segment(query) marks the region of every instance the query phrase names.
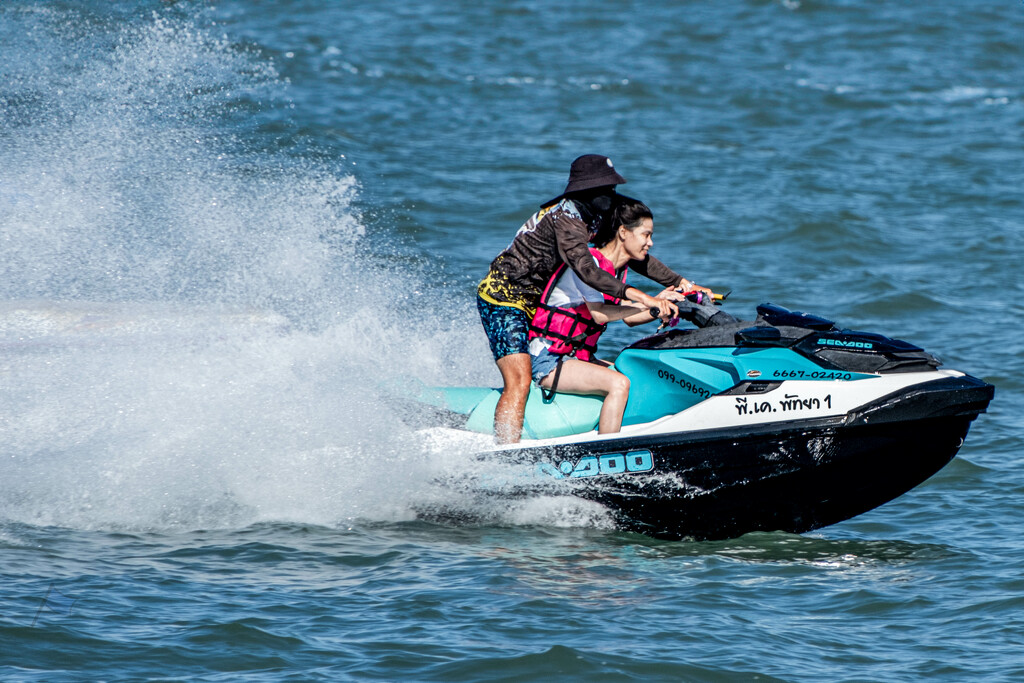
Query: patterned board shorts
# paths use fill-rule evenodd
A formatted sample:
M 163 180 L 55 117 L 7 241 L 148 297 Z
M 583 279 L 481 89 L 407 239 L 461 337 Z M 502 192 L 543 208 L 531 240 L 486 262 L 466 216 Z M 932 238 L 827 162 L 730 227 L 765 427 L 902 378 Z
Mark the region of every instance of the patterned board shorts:
M 497 360 L 507 355 L 529 352 L 529 320 L 527 315 L 523 310 L 509 306 L 497 305 L 486 301 L 478 296 L 477 305 L 485 332 L 489 341 L 493 356 Z

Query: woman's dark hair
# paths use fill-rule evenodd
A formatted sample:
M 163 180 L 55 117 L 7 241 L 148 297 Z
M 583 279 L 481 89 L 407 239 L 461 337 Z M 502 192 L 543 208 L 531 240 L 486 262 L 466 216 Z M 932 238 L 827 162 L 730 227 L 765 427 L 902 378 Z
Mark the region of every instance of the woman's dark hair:
M 620 224 L 630 230 L 632 230 L 640 226 L 645 217 L 653 220 L 653 215 L 649 207 L 639 200 L 620 194 L 617 198 L 619 200 L 614 212 L 613 220 L 608 224 L 603 225 L 593 240 L 595 247 L 600 248 L 609 243 L 614 237 Z

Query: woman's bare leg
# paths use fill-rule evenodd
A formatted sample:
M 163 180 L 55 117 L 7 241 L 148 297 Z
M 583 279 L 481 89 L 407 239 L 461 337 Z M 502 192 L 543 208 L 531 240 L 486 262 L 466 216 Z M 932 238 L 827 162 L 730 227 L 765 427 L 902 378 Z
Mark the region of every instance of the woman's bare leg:
M 599 419 L 599 433 L 612 433 L 620 431 L 624 411 L 628 398 L 630 384 L 628 378 L 620 373 L 599 365 L 574 359 L 568 359 L 563 362 L 556 390 L 560 392 L 587 395 L 598 395 L 605 396 Z M 554 379 L 555 371 L 551 371 L 541 382 L 541 386 L 549 390 Z

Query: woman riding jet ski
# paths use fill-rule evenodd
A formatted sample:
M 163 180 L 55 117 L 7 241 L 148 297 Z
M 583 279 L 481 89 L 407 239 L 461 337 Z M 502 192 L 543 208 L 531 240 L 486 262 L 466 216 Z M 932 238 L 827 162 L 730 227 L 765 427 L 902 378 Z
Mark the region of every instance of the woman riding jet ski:
M 601 434 L 619 432 L 629 393 L 630 383 L 628 377 L 610 368 L 610 364 L 594 357 L 598 340 L 610 321 L 621 320 L 631 326 L 658 320 L 648 307 L 638 302 L 624 301 L 600 292 L 586 284 L 563 263 L 548 282 L 529 328 L 532 375 L 537 385 L 546 390 L 545 397 L 549 402 L 555 391 L 580 395 L 604 396 L 597 430 Z M 653 216 L 649 208 L 640 201 L 622 196 L 614 214 L 614 220 L 596 234 L 591 252 L 598 267 L 625 282 L 628 262 L 645 260 L 652 245 Z M 669 287 L 657 296 L 682 302 L 686 298 L 673 287 Z M 732 322 L 735 318 L 719 311 L 718 322 Z M 704 298 L 704 292 L 697 291 L 696 296 Z

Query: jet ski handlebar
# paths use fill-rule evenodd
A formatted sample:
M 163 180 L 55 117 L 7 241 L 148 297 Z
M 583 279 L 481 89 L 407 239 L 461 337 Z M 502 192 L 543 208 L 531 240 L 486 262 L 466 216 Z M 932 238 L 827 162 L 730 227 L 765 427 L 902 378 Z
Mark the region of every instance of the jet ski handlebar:
M 714 293 L 711 297 L 699 289 L 685 293 L 684 297 L 685 301 L 700 305 L 706 305 L 713 304 L 717 306 L 721 306 L 725 299 L 731 294 L 731 290 L 723 294 Z M 660 317 L 661 313 L 659 307 L 652 307 L 648 310 L 652 316 L 656 318 Z M 681 301 L 675 303 L 682 303 Z
M 676 302 L 679 312 L 679 317 L 662 324 L 659 328 L 659 332 L 666 327 L 674 326 L 681 319 L 690 321 L 700 328 L 708 326 L 719 325 L 735 322 L 735 318 L 724 311 L 716 309 L 730 295 L 731 291 L 721 295 L 717 294 L 710 296 L 701 291 L 693 291 L 685 294 L 682 300 Z M 661 310 L 657 307 L 651 307 L 649 311 L 653 318 L 661 318 Z

